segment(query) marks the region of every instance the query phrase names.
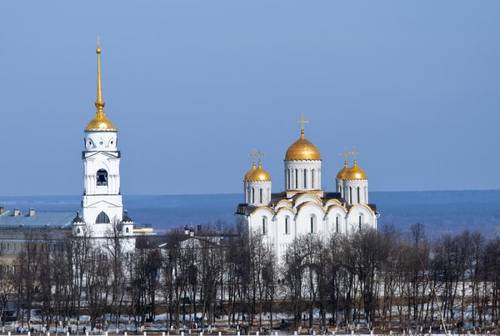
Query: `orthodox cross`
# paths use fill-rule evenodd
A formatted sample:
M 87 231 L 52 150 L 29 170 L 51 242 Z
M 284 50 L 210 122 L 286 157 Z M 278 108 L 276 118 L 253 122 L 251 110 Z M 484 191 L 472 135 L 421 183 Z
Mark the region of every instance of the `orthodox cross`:
M 347 161 L 349 157 L 351 154 L 351 152 L 347 150 L 344 150 L 344 151 L 339 154 L 339 155 L 343 157 L 344 161 Z
M 359 151 L 355 148 L 357 147 L 353 147 L 349 154 L 353 157 L 354 161 L 359 154 Z
M 250 155 L 249 155 L 252 160 L 253 163 L 258 162 L 259 164 L 264 156 L 264 153 L 259 150 L 255 149 L 253 149 L 250 153 Z
M 301 126 L 301 130 L 302 134 L 304 132 L 305 124 L 309 123 L 309 121 L 305 119 L 305 117 L 303 113 L 301 113 L 299 121 L 299 123 Z

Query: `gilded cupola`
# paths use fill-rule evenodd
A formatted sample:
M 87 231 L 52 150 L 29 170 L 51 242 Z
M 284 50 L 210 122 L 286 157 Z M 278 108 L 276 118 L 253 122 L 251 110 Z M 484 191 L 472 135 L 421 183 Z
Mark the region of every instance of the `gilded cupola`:
M 359 166 L 356 160 L 354 160 L 353 165 L 352 167 L 348 168 L 347 173 L 346 171 L 344 180 L 366 180 L 368 179 L 366 174 L 363 169 Z
M 348 161 L 346 160 L 345 159 L 343 167 L 338 173 L 336 177 L 336 179 L 341 180 L 345 180 L 348 175 L 349 170 L 350 168 L 348 166 Z
M 300 120 L 301 126 L 301 131 L 299 139 L 292 144 L 287 150 L 285 157 L 285 161 L 290 161 L 317 160 L 321 160 L 321 157 L 319 149 L 305 137 L 304 130 L 304 124 L 307 122 L 302 115 Z
M 95 117 L 86 125 L 85 131 L 89 132 L 96 131 L 117 131 L 110 119 L 106 115 L 104 111 L 105 102 L 104 101 L 102 91 L 101 68 L 101 49 L 99 44 L 96 49 L 97 59 L 97 91 L 95 104 L 96 108 L 96 112 Z
M 259 162 L 258 166 L 254 163 L 253 163 L 251 168 L 250 169 L 245 175 L 244 180 L 246 182 L 270 182 L 271 180 L 271 176 L 263 167 L 261 162 Z

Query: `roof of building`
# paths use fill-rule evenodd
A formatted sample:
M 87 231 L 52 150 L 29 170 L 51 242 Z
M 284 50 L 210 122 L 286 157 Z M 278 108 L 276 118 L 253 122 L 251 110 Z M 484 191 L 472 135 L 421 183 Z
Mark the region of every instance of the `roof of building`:
M 21 213 L 20 215 L 14 216 L 14 211 L 6 210 L 0 217 L 0 229 L 25 228 L 29 229 L 32 228 L 40 229 L 44 228 L 51 229 L 66 229 L 71 227 L 72 221 L 75 216 L 75 212 L 50 212 L 40 211 L 34 212 L 31 216 L 27 213 Z

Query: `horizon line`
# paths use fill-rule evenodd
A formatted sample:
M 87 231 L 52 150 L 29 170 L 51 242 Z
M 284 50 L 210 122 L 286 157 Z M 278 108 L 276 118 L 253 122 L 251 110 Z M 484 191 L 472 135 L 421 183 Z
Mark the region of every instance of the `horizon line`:
M 483 189 L 479 188 L 477 189 L 433 189 L 411 190 L 382 190 L 370 191 L 370 193 L 405 193 L 409 192 L 413 193 L 436 192 L 475 192 L 488 191 L 486 192 L 500 191 L 498 188 L 494 189 Z M 236 192 L 226 192 L 208 193 L 202 192 L 200 193 L 183 193 L 185 194 L 177 193 L 134 193 L 122 194 L 123 197 L 132 196 L 208 196 L 219 195 L 223 196 L 234 195 L 239 195 L 242 193 Z M 20 195 L 0 195 L 0 198 L 17 197 L 81 197 L 81 194 L 24 194 Z

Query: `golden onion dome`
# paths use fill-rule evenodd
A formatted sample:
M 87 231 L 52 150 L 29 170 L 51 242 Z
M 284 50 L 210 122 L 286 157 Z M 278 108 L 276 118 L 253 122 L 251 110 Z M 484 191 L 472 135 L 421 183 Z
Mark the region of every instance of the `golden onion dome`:
M 101 52 L 101 48 L 98 46 L 96 50 L 97 58 L 97 91 L 95 104 L 96 108 L 96 112 L 95 117 L 86 125 L 85 131 L 116 131 L 116 129 L 109 118 L 106 115 L 104 111 L 105 102 L 104 101 L 102 91 L 101 68 L 101 60 L 100 56 Z
M 101 113 L 98 111 L 95 116 L 87 125 L 85 129 L 85 131 L 116 131 L 116 129 L 109 118 L 106 116 L 104 112 Z
M 347 160 L 345 160 L 344 163 L 343 167 L 338 173 L 336 177 L 336 179 L 341 180 L 345 180 L 347 176 L 349 169 Z
M 358 165 L 356 160 L 355 160 L 352 167 L 347 169 L 349 170 L 346 172 L 344 180 L 367 180 L 368 178 L 366 174 L 362 168 Z
M 305 138 L 304 134 L 304 130 L 302 128 L 300 138 L 291 145 L 287 150 L 285 158 L 286 161 L 303 160 L 321 160 L 320 151 L 315 145 Z
M 263 167 L 261 163 L 260 162 L 258 166 L 254 163 L 250 169 L 245 175 L 244 180 L 246 182 L 270 182 L 271 180 L 271 176 Z

